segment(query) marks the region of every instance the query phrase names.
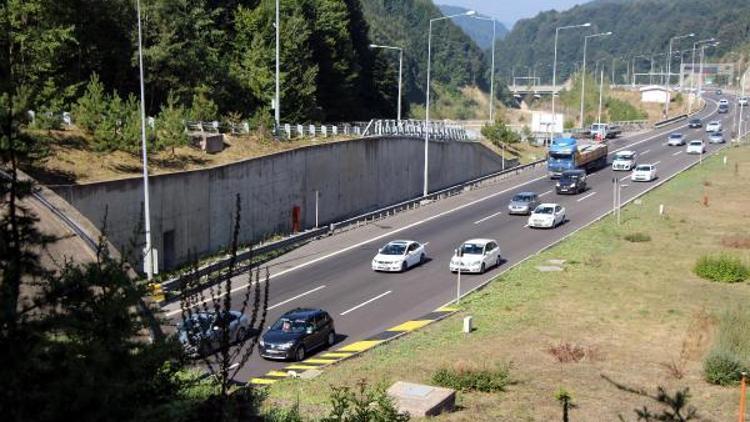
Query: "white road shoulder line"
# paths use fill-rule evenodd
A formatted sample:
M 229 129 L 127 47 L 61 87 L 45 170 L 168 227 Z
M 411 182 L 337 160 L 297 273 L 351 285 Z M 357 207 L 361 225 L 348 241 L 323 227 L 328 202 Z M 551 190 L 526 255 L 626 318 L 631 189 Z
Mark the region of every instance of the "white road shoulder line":
M 673 154 L 671 155 L 676 156 L 682 153 L 682 151 L 678 151 Z
M 577 202 L 581 202 L 595 195 L 596 195 L 597 192 L 593 192 L 589 194 L 582 197 L 578 199 L 577 198 Z
M 502 212 L 500 211 L 483 218 L 474 222 L 475 225 L 481 224 L 481 223 L 490 219 L 497 216 L 502 214 Z
M 631 177 L 631 175 L 626 175 L 628 176 L 625 176 L 619 179 L 619 181 L 623 181 Z
M 349 313 L 356 310 L 385 296 L 391 293 L 393 291 L 389 290 L 360 304 L 341 313 L 340 312 L 340 316 L 344 316 Z
M 647 150 L 646 150 L 640 153 L 640 155 L 644 155 L 649 153 L 651 150 L 649 149 Z
M 653 165 L 657 165 L 661 163 L 661 161 L 656 161 L 658 162 L 653 163 Z
M 552 190 L 549 190 L 545 192 L 540 194 L 539 197 L 545 196 L 546 195 L 552 192 Z
M 320 290 L 326 287 L 326 285 L 322 285 L 322 286 L 317 287 L 306 292 L 300 294 L 291 298 L 276 304 L 268 307 L 268 310 L 271 310 L 295 300 L 315 292 Z

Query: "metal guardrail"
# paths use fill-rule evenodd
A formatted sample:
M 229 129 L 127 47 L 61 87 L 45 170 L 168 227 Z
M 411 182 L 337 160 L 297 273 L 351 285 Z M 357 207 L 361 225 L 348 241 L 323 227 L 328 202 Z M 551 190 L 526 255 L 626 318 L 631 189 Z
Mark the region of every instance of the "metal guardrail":
M 659 128 L 688 118 L 688 114 L 682 114 L 671 118 L 657 122 L 654 124 L 654 128 Z

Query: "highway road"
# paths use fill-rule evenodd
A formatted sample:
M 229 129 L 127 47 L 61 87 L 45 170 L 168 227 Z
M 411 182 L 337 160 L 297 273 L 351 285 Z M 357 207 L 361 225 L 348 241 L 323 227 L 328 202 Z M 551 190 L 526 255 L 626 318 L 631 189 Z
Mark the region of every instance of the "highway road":
M 609 167 L 589 175 L 587 192 L 572 196 L 555 195 L 553 182 L 542 169 L 522 173 L 497 184 L 433 203 L 345 233 L 316 241 L 269 263 L 273 269 L 269 315 L 269 324 L 285 312 L 296 307 L 318 307 L 327 310 L 334 318 L 339 340 L 335 348 L 366 338 L 394 326 L 426 314 L 456 298 L 456 276 L 448 271 L 448 264 L 455 248 L 467 239 L 481 237 L 498 239 L 504 263 L 482 275 L 463 275 L 461 292 L 466 292 L 485 283 L 513 265 L 586 225 L 609 211 L 613 201 L 613 176 L 629 186 L 622 190 L 622 202 L 626 201 L 653 187 L 659 181 L 679 172 L 699 158 L 685 153 L 685 147 L 668 147 L 665 140 L 670 132 L 681 131 L 688 139 L 707 139 L 704 129 L 688 129 L 686 120 L 664 128 L 610 141 L 610 156 L 618 150 L 629 149 L 639 152 L 639 163 L 656 163 L 659 180 L 647 183 L 632 183 L 628 181 L 629 172 L 613 172 Z M 568 221 L 556 229 L 538 230 L 525 227 L 527 217 L 507 215 L 507 205 L 514 194 L 521 191 L 534 191 L 542 196 L 542 201 L 560 203 L 566 208 Z M 371 272 L 370 264 L 379 247 L 394 239 L 412 239 L 427 244 L 429 261 L 404 273 L 391 274 Z M 244 382 L 273 370 L 280 370 L 290 364 L 262 360 L 256 353 L 239 373 L 237 381 Z M 712 98 L 700 117 L 705 120 L 721 120 L 727 133 L 733 130 L 734 111 L 716 116 L 717 105 Z M 168 317 L 178 320 L 180 311 L 173 306 L 165 310 Z M 724 145 L 708 145 L 708 151 L 715 151 Z M 240 304 L 242 292 L 236 292 L 235 303 Z

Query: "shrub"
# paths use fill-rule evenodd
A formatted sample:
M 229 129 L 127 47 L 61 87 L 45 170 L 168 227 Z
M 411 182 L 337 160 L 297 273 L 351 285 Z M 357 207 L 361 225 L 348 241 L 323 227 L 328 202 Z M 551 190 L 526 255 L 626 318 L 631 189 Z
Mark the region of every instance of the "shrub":
M 452 367 L 446 367 L 439 369 L 432 375 L 432 383 L 448 388 L 450 388 L 460 391 L 498 392 L 505 391 L 505 388 L 513 382 L 510 376 L 510 364 L 500 365 L 493 367 L 478 367 L 474 365 L 459 364 Z
M 745 369 L 737 357 L 731 352 L 720 350 L 713 350 L 704 361 L 704 375 L 707 382 L 718 385 L 726 386 L 735 384 L 741 379 L 741 374 Z
M 651 241 L 651 239 L 650 235 L 644 233 L 638 232 L 634 233 L 632 233 L 624 236 L 624 239 L 632 243 L 645 242 Z
M 504 121 L 498 120 L 492 125 L 485 125 L 481 130 L 482 135 L 496 145 L 505 144 L 513 144 L 520 141 L 520 136 L 509 128 Z
M 695 266 L 694 271 L 698 276 L 712 281 L 728 283 L 732 283 L 744 281 L 748 276 L 748 269 L 738 258 L 726 255 L 722 255 L 714 257 L 704 256 L 699 259 Z

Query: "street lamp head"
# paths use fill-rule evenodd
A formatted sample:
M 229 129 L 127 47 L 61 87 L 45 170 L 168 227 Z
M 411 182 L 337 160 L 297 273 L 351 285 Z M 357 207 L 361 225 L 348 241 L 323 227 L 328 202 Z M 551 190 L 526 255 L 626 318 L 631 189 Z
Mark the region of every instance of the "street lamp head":
M 478 13 L 474 10 L 470 10 L 466 12 L 465 11 L 465 16 L 473 16 L 477 14 Z
M 588 23 L 585 23 L 579 26 L 584 27 L 591 27 L 592 24 L 590 22 L 586 22 Z
M 691 33 L 686 36 L 690 37 L 694 37 L 695 35 L 695 33 Z
M 607 35 L 608 36 L 613 34 L 614 33 L 610 31 L 608 32 L 607 32 L 603 35 Z

